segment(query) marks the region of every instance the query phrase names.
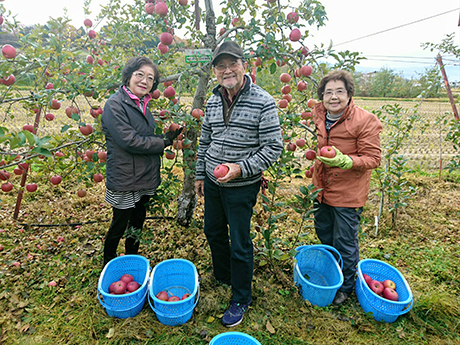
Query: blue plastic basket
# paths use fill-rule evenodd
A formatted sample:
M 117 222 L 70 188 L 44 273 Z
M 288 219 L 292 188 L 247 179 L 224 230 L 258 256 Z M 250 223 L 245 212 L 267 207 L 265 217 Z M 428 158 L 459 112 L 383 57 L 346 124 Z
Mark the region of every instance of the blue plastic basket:
M 259 341 L 253 337 L 241 332 L 226 332 L 216 336 L 211 340 L 210 345 L 262 345 Z
M 193 311 L 199 300 L 199 291 L 198 274 L 195 265 L 190 261 L 183 259 L 169 259 L 157 264 L 152 271 L 149 284 L 149 294 L 148 299 L 150 306 L 155 313 L 159 321 L 165 325 L 174 326 L 183 324 L 191 318 Z M 165 291 L 170 295 L 181 297 L 188 292 L 191 296 L 187 299 L 174 302 L 169 302 L 160 300 L 155 296 L 161 291 Z M 153 300 L 153 305 L 150 301 Z
M 301 294 L 303 299 L 307 300 L 312 304 L 320 307 L 324 307 L 332 303 L 338 290 L 342 285 L 344 280 L 342 271 L 343 265 L 342 257 L 336 249 L 327 245 L 307 245 L 296 248 L 297 253 L 294 260 L 294 281 L 299 288 Z M 338 262 L 336 259 L 330 251 L 334 252 L 338 257 Z
M 394 267 L 382 261 L 374 259 L 365 259 L 358 262 L 357 277 L 355 291 L 358 300 L 365 313 L 371 312 L 375 320 L 390 323 L 395 322 L 398 317 L 410 311 L 413 304 L 413 296 L 410 288 L 407 282 L 401 273 Z M 365 281 L 363 275 L 364 273 L 368 275 L 374 280 L 383 281 L 388 279 L 393 281 L 396 285 L 396 291 L 400 300 L 396 301 L 388 300 L 374 293 L 369 287 Z
M 148 282 L 151 270 L 149 261 L 145 257 L 138 255 L 124 255 L 111 260 L 104 268 L 100 276 L 98 284 L 97 295 L 101 305 L 105 307 L 109 316 L 113 316 L 123 318 L 134 316 L 142 309 L 148 290 Z M 118 295 L 110 294 L 108 290 L 110 285 L 114 282 L 119 280 L 123 274 L 131 274 L 136 282 L 142 285 L 135 291 L 128 294 Z M 135 310 L 140 309 L 135 315 L 129 311 L 131 308 Z M 130 315 L 125 317 L 124 315 Z

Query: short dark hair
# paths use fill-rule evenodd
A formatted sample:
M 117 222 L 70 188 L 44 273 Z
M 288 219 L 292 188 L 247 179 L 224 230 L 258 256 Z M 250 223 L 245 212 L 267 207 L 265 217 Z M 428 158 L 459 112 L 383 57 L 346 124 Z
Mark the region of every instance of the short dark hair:
M 160 77 L 157 65 L 152 62 L 149 58 L 145 57 L 133 57 L 128 60 L 122 72 L 122 79 L 123 85 L 128 86 L 133 73 L 138 70 L 145 65 L 152 67 L 154 74 L 154 81 L 152 87 L 150 91 L 151 92 L 157 89 L 159 82 Z
M 327 83 L 332 80 L 336 81 L 339 80 L 344 82 L 347 92 L 347 93 L 350 98 L 353 97 L 355 90 L 354 85 L 354 81 L 351 73 L 347 71 L 343 70 L 333 70 L 323 77 L 318 87 L 317 93 L 319 100 L 323 101 L 323 94 Z

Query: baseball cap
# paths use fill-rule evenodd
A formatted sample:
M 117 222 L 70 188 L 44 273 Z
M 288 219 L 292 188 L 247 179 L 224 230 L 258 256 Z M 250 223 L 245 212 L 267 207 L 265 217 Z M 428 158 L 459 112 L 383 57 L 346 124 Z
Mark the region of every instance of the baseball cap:
M 222 56 L 223 55 L 230 55 L 240 59 L 244 59 L 244 54 L 243 50 L 239 45 L 238 43 L 231 41 L 224 41 L 220 46 L 215 49 L 213 54 L 212 65 L 214 66 L 216 62 L 216 60 Z

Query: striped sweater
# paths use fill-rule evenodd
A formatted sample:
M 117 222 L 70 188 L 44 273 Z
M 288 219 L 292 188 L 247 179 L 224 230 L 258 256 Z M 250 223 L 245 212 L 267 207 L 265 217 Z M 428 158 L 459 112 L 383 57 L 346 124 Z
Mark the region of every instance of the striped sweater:
M 213 89 L 213 94 L 207 102 L 205 117 L 204 117 L 197 156 L 196 173 L 196 180 L 203 180 L 206 175 L 217 185 L 213 172 L 216 166 L 223 163 L 235 163 L 241 166 L 241 176 L 227 183 L 218 184 L 223 187 L 230 187 L 250 185 L 260 180 L 263 171 L 270 167 L 281 155 L 283 148 L 280 125 L 275 101 L 272 96 L 260 87 L 252 83 L 251 79 L 246 77 L 246 83 L 233 109 L 228 125 L 225 125 L 223 110 L 223 99 L 218 86 Z

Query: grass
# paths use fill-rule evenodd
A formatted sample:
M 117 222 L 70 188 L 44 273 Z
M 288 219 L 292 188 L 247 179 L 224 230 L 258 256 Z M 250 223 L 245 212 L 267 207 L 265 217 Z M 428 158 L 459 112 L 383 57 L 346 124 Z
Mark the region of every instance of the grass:
M 16 196 L 9 194 L 2 194 L 0 221 L 0 243 L 4 248 L 0 253 L 0 308 L 4 311 L 0 319 L 2 344 L 206 344 L 217 334 L 231 330 L 248 333 L 264 344 L 454 344 L 460 343 L 459 258 L 459 181 L 438 181 L 437 176 L 414 173 L 408 179 L 419 187 L 419 192 L 399 216 L 396 230 L 389 228 L 390 216 L 383 217 L 377 236 L 371 220 L 378 211 L 378 197 L 373 189 L 364 211 L 360 237 L 361 258 L 373 258 L 385 261 L 397 268 L 406 277 L 414 295 L 414 306 L 408 314 L 399 317 L 395 323 L 380 323 L 364 313 L 354 295 L 341 307 L 315 307 L 302 299 L 292 281 L 292 260 L 278 263 L 279 272 L 275 274 L 256 259 L 253 287 L 253 303 L 242 324 L 235 329 L 227 329 L 220 324 L 220 319 L 231 297 L 231 292 L 227 287 L 216 285 L 211 275 L 210 253 L 202 229 L 202 199 L 198 204 L 193 227 L 187 228 L 179 226 L 172 220 L 154 219 L 147 220 L 141 247 L 142 254 L 149 259 L 152 266 L 168 258 L 184 258 L 193 261 L 199 271 L 201 298 L 191 320 L 181 326 L 173 327 L 161 325 L 147 303 L 139 315 L 125 320 L 108 317 L 96 296 L 97 283 L 101 272 L 103 242 L 112 210 L 103 202 L 104 188 L 99 184 L 92 187 L 85 198 L 77 198 L 72 183 L 56 188 L 49 188 L 44 184 L 40 186 L 40 195 L 26 193 L 18 222 L 11 221 Z M 288 222 L 280 224 L 279 236 L 286 237 L 292 230 Z M 51 224 L 82 223 L 82 226 L 28 226 L 35 223 Z M 318 243 L 316 236 L 311 232 L 303 243 Z M 291 183 L 285 192 L 295 193 L 297 187 Z M 50 280 L 57 281 L 57 288 L 47 287 Z M 55 238 L 61 234 L 66 240 L 59 244 Z M 297 217 L 292 211 L 287 210 L 289 217 Z M 21 263 L 19 267 L 12 265 L 16 261 Z M 124 252 L 120 243 L 119 252 Z

